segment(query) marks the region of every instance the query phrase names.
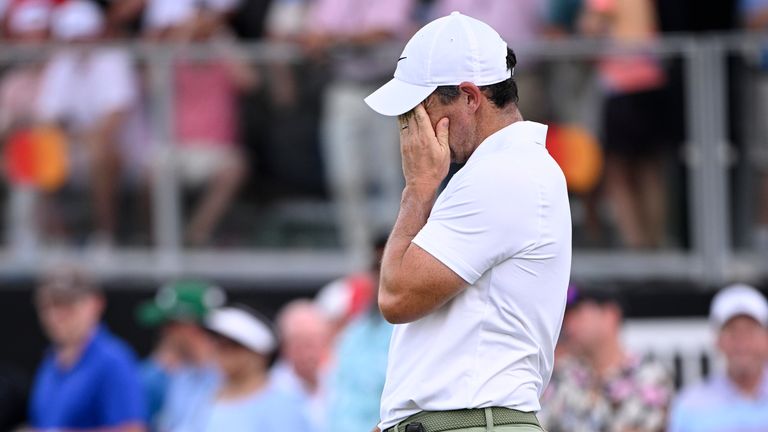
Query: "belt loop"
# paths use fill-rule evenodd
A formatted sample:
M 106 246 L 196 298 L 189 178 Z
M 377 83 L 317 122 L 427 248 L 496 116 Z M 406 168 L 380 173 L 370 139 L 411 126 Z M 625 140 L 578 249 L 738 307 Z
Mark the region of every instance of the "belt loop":
M 494 428 L 494 422 L 492 408 L 489 407 L 484 409 L 486 422 L 486 431 L 489 432 L 493 432 Z

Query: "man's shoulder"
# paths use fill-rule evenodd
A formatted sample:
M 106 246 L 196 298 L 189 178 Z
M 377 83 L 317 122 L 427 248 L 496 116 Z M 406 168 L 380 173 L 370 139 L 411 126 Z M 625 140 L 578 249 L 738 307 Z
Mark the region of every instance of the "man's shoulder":
M 94 344 L 93 348 L 94 352 L 100 360 L 109 366 L 120 367 L 137 367 L 138 363 L 136 356 L 132 348 L 124 341 L 117 336 L 104 329 L 100 331 Z

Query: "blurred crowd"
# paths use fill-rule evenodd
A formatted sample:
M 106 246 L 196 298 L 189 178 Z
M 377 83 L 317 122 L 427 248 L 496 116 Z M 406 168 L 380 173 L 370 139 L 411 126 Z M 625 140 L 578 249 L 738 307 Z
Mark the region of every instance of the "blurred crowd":
M 379 399 L 384 383 L 388 348 L 392 327 L 379 313 L 376 301 L 379 266 L 385 239 L 378 242 L 370 268 L 329 283 L 313 298 L 298 298 L 284 305 L 273 322 L 253 308 L 228 301 L 226 290 L 201 280 L 177 280 L 160 287 L 155 296 L 140 304 L 135 311 L 136 324 L 155 329 L 157 340 L 150 355 L 139 361 L 133 350 L 102 323 L 106 302 L 100 286 L 83 268 L 73 265 L 59 265 L 46 272 L 35 289 L 33 299 L 43 331 L 51 344 L 36 372 L 31 390 L 20 389 L 10 384 L 16 381 L 3 372 L 0 382 L 0 430 L 13 430 L 24 419 L 29 430 L 130 431 L 187 431 L 230 432 L 260 430 L 281 431 L 370 430 L 378 419 Z
M 215 236 L 234 201 L 251 190 L 330 197 L 336 205 L 345 244 L 367 244 L 393 222 L 402 184 L 398 169 L 397 134 L 392 122 L 363 107 L 362 98 L 391 76 L 394 53 L 384 47 L 399 47 L 422 23 L 456 9 L 490 23 L 515 48 L 523 48 L 516 74 L 524 117 L 549 124 L 551 142 L 562 125 L 568 145 L 584 154 L 597 154 L 577 167 L 565 167 L 574 197 L 579 203 L 576 243 L 582 246 L 621 246 L 638 249 L 688 246 L 680 187 L 669 187 L 668 174 L 682 165 L 681 146 L 686 139 L 681 59 L 660 57 L 647 50 L 663 34 L 766 28 L 766 2 L 756 0 L 710 1 L 695 7 L 684 2 L 659 2 L 651 0 L 398 0 L 389 2 L 338 0 L 1 0 L 0 13 L 4 43 L 30 47 L 51 40 L 62 44 L 45 63 L 6 58 L 0 66 L 0 137 L 4 142 L 3 166 L 11 185 L 8 202 L 9 240 L 22 249 L 28 244 L 85 244 L 103 252 L 118 242 L 143 245 L 153 243 L 152 193 L 160 176 L 172 175 L 178 187 L 192 192 L 183 233 L 186 246 L 206 246 L 237 243 L 243 232 L 236 232 L 224 240 Z M 530 43 L 576 37 L 604 40 L 607 47 L 634 46 L 627 54 L 612 53 L 582 60 L 538 59 L 535 51 L 524 51 Z M 116 46 L 98 48 L 88 44 L 129 40 L 172 45 L 168 77 L 157 76 L 150 62 Z M 255 64 L 240 48 L 245 38 L 286 43 L 299 49 L 301 60 Z M 751 217 L 759 238 L 768 238 L 768 204 Z M 73 209 L 64 190 L 87 192 L 87 201 Z M 747 156 L 762 173 L 761 144 Z M 164 91 L 171 109 L 163 111 L 158 100 Z M 204 47 L 207 54 L 196 57 L 194 47 Z
M 153 184 L 169 173 L 185 187 L 198 192 L 184 230 L 185 245 L 216 245 L 216 232 L 240 191 L 259 170 L 295 170 L 293 180 L 307 190 L 322 190 L 339 203 L 340 222 L 350 228 L 347 241 L 371 240 L 388 228 L 398 207 L 402 181 L 399 175 L 396 125 L 365 108 L 363 98 L 391 76 L 394 59 L 379 47 L 402 44 L 423 22 L 456 10 L 490 23 L 513 47 L 542 40 L 575 37 L 598 38 L 611 45 L 651 46 L 663 33 L 749 29 L 761 31 L 768 27 L 768 0 L 680 2 L 631 0 L 0 0 L 1 56 L 6 46 L 35 47 L 50 41 L 59 43 L 45 62 L 0 59 L 0 136 L 3 168 L 8 181 L 10 242 L 70 244 L 73 237 L 67 188 L 88 192 L 89 220 L 82 241 L 99 254 L 114 246 L 127 219 L 134 218 L 149 238 Z M 287 303 L 272 323 L 249 305 L 229 303 L 225 290 L 201 280 L 171 281 L 137 311 L 137 322 L 158 329 L 156 348 L 147 359 L 137 359 L 131 348 L 101 323 L 106 301 L 98 284 L 82 269 L 67 266 L 48 273 L 37 286 L 33 300 L 50 343 L 27 402 L 20 402 L 10 380 L 0 380 L 0 413 L 9 421 L 0 428 L 10 429 L 21 416 L 32 430 L 203 432 L 272 431 L 368 431 L 377 423 L 391 328 L 375 305 L 381 240 L 369 270 L 330 283 L 314 297 Z M 768 431 L 768 305 L 761 294 L 749 286 L 730 286 L 714 297 L 710 317 L 725 367 L 700 384 L 679 390 L 665 365 L 626 350 L 620 342 L 624 305 L 618 293 L 597 291 L 571 286 L 554 376 L 542 399 L 541 423 L 550 431 L 683 432 Z M 524 117 L 554 125 L 575 123 L 599 140 L 605 164 L 600 184 L 571 190 L 583 203 L 585 241 L 600 244 L 610 237 L 623 246 L 640 249 L 670 246 L 668 189 L 663 174 L 668 156 L 684 141 L 682 64 L 636 49 L 622 56 L 612 52 L 586 62 L 555 61 L 547 66 L 524 54 L 516 71 Z M 292 44 L 301 51 L 302 61 L 254 65 L 242 55 L 240 41 L 249 38 Z M 139 62 L 125 46 L 108 43 L 127 40 L 172 46 L 168 81 L 154 75 L 151 65 Z M 167 136 L 155 136 L 153 122 L 163 121 L 150 103 L 165 83 L 171 85 Z M 763 199 L 755 238 L 768 244 L 768 199 Z M 249 136 L 275 142 L 273 151 L 256 154 Z M 136 204 L 125 210 L 119 201 L 126 188 L 137 192 Z M 768 170 L 759 147 L 751 157 L 762 174 Z M 255 94 L 267 101 L 266 107 L 242 99 Z M 603 208 L 612 214 L 610 230 L 603 225 Z M 196 57 L 195 47 L 207 48 L 205 60 Z M 763 196 L 768 198 L 768 175 L 763 176 Z M 265 169 L 263 159 L 277 163 Z
M 293 432 L 368 431 L 378 422 L 380 397 L 384 386 L 392 326 L 382 318 L 377 305 L 378 269 L 385 241 L 378 243 L 369 269 L 330 282 L 312 298 L 297 298 L 283 305 L 273 322 L 257 311 L 261 305 L 232 303 L 222 287 L 200 280 L 177 280 L 165 284 L 135 309 L 136 324 L 155 329 L 155 346 L 146 358 L 138 360 L 133 350 L 102 322 L 106 301 L 100 286 L 84 269 L 71 265 L 58 266 L 44 273 L 32 296 L 41 326 L 51 345 L 38 366 L 31 389 L 20 388 L 12 375 L 0 374 L 0 429 L 40 431 L 66 430 L 124 432 L 231 432 L 261 430 Z M 768 301 L 757 289 L 740 283 L 723 288 L 711 301 L 709 321 L 723 366 L 712 368 L 706 378 L 679 388 L 669 364 L 646 353 L 632 352 L 623 345 L 621 336 L 626 304 L 620 292 L 570 284 L 561 337 L 556 348 L 555 369 L 541 400 L 542 410 L 537 414 L 546 431 L 559 432 L 760 432 L 768 429 Z

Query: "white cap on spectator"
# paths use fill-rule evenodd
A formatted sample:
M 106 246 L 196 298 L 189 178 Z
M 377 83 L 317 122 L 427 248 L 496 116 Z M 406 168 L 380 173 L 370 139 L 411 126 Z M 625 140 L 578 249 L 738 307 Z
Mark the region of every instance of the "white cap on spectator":
M 193 18 L 198 11 L 196 0 L 149 0 L 145 11 L 144 20 L 144 24 L 147 28 L 154 29 L 161 29 L 175 26 L 188 21 Z
M 720 291 L 714 298 L 712 302 L 710 314 L 710 319 L 715 326 L 719 329 L 734 317 L 744 315 L 752 318 L 764 326 L 768 326 L 768 302 L 764 296 L 753 287 L 743 284 L 736 284 L 727 287 Z
M 234 307 L 224 307 L 213 311 L 205 318 L 205 327 L 211 331 L 227 338 L 240 344 L 254 352 L 266 355 L 273 353 L 277 347 L 277 341 L 271 328 L 265 321 L 248 312 L 243 309 Z
M 8 28 L 11 33 L 22 33 L 40 31 L 47 29 L 50 21 L 52 9 L 50 2 L 46 0 L 28 0 L 13 7 L 9 10 L 8 23 Z
M 52 33 L 55 38 L 61 40 L 66 41 L 97 36 L 101 34 L 105 28 L 105 20 L 102 10 L 92 2 L 87 0 L 70 0 L 56 8 L 53 14 L 51 26 Z
M 507 44 L 495 30 L 485 23 L 454 11 L 449 15 L 430 22 L 417 32 L 406 45 L 397 64 L 393 79 L 367 97 L 365 101 L 372 109 L 383 115 L 394 116 L 402 114 L 412 109 L 428 97 L 438 86 L 449 85 L 457 85 L 463 82 L 471 82 L 479 86 L 498 83 L 511 77 L 512 72 L 506 68 Z

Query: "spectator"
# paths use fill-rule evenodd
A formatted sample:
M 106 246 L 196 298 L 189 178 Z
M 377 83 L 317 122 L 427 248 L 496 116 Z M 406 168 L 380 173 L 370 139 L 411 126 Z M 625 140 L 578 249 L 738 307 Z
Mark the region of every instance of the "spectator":
M 79 269 L 72 267 L 62 267 L 45 275 L 35 294 L 35 302 L 43 329 L 52 343 L 52 348 L 46 355 L 37 373 L 30 401 L 30 424 L 36 430 L 59 430 L 137 432 L 146 430 L 143 423 L 145 403 L 141 388 L 136 360 L 130 348 L 112 334 L 100 322 L 106 301 L 98 287 Z
M 323 387 L 325 363 L 328 359 L 331 340 L 331 324 L 310 300 L 299 299 L 287 304 L 279 314 L 277 323 L 281 344 L 281 358 L 272 369 L 271 378 L 275 387 L 291 394 L 297 395 L 302 402 L 301 409 L 305 412 L 315 431 L 322 431 L 325 420 L 325 391 Z
M 623 349 L 620 340 L 622 310 L 617 297 L 608 293 L 593 292 L 570 295 L 564 322 L 564 329 L 571 357 L 558 361 L 549 386 L 542 397 L 542 410 L 538 415 L 544 429 L 553 432 L 584 432 L 599 431 L 622 432 L 648 432 L 664 430 L 668 405 L 673 393 L 673 383 L 667 371 L 657 362 L 641 358 Z
M 501 36 L 518 54 L 518 58 L 534 59 L 534 61 L 521 62 L 515 67 L 514 76 L 521 96 L 519 105 L 527 120 L 542 121 L 549 120 L 546 116 L 544 103 L 545 99 L 543 85 L 541 81 L 542 71 L 535 65 L 535 55 L 521 55 L 519 48 L 536 41 L 543 36 L 548 13 L 548 0 L 518 0 L 514 1 L 502 0 L 436 0 L 433 5 L 432 19 L 448 15 L 453 11 L 457 11 L 487 23 L 498 32 Z
M 768 50 L 764 49 L 761 56 L 760 67 L 760 74 L 757 80 L 757 116 L 753 124 L 759 131 L 759 142 L 750 148 L 749 160 L 756 166 L 760 175 L 759 198 L 756 236 L 752 237 L 756 240 L 756 244 L 762 251 L 768 251 L 768 125 L 764 120 L 768 114 Z M 740 0 L 739 8 L 741 12 L 743 23 L 748 30 L 758 32 L 765 32 L 768 28 L 768 0 Z
M 606 95 L 604 103 L 602 120 L 606 160 L 605 185 L 622 243 L 630 248 L 656 248 L 662 246 L 665 239 L 666 201 L 664 178 L 661 174 L 664 150 L 670 148 L 674 140 L 665 126 L 665 103 L 663 88 L 666 82 L 666 76 L 657 59 L 649 55 L 632 54 L 607 56 L 600 61 L 598 67 L 601 84 Z M 615 45 L 651 43 L 658 33 L 654 2 L 650 0 L 619 1 L 615 0 L 589 0 L 584 2 L 584 12 L 579 26 L 585 35 L 605 37 Z
M 182 363 L 182 352 L 179 347 L 174 345 L 171 338 L 166 335 L 162 335 L 148 358 L 142 363 L 140 371 L 141 379 L 147 404 L 146 419 L 150 431 L 157 431 L 156 426 L 159 418 L 159 414 L 164 404 L 171 377 L 174 371 L 181 367 Z
M 313 0 L 305 27 L 307 33 L 305 44 L 311 56 L 331 62 L 333 78 L 326 90 L 321 124 L 324 162 L 330 191 L 339 204 L 340 223 L 344 227 L 343 243 L 365 254 L 372 238 L 371 228 L 390 226 L 395 218 L 402 191 L 402 179 L 396 167 L 400 166 L 398 148 L 398 131 L 393 121 L 375 114 L 364 105 L 363 99 L 392 76 L 391 58 L 397 54 L 383 56 L 378 48 L 383 44 L 399 41 L 411 31 L 410 17 L 415 4 L 415 0 L 393 0 L 384 2 L 376 0 Z M 374 211 L 360 214 L 372 204 L 376 207 Z
M 243 308 L 227 307 L 213 311 L 206 319 L 206 328 L 212 333 L 215 340 L 217 360 L 222 372 L 222 381 L 214 390 L 191 407 L 194 414 L 189 421 L 173 431 L 230 432 L 262 430 L 269 431 L 302 432 L 311 429 L 302 412 L 295 410 L 300 401 L 275 388 L 270 382 L 268 371 L 270 360 L 277 348 L 277 340 L 270 325 L 266 320 Z
M 96 251 L 102 252 L 112 246 L 117 221 L 115 202 L 122 158 L 122 150 L 137 143 L 127 142 L 130 132 L 129 116 L 135 110 L 138 96 L 137 81 L 130 55 L 116 48 L 74 49 L 59 51 L 50 61 L 44 71 L 38 104 L 42 122 L 65 126 L 75 147 L 72 152 L 76 168 L 85 169 L 90 187 L 95 227 L 90 240 Z M 100 9 L 88 0 L 69 0 L 56 8 L 52 21 L 52 35 L 59 41 L 73 44 L 101 41 L 106 22 Z
M 150 34 L 155 34 L 163 41 L 180 44 L 207 43 L 219 53 L 216 58 L 199 61 L 180 59 L 174 64 L 174 125 L 176 145 L 172 148 L 173 158 L 159 158 L 170 164 L 186 184 L 193 186 L 205 186 L 206 190 L 186 229 L 186 239 L 192 246 L 202 246 L 209 242 L 214 229 L 234 197 L 245 177 L 247 168 L 237 136 L 237 97 L 239 92 L 253 88 L 257 83 L 256 72 L 236 57 L 220 16 L 215 13 L 197 9 L 191 1 L 173 3 L 175 9 L 153 7 L 156 3 L 152 2 L 147 12 L 147 21 L 150 26 Z M 164 164 L 154 169 L 166 169 Z
M 728 431 L 751 432 L 765 431 L 768 424 L 768 371 L 765 366 L 768 359 L 768 305 L 764 296 L 752 287 L 741 285 L 732 285 L 719 292 L 713 300 L 709 318 L 717 333 L 717 347 L 725 359 L 725 374 L 719 373 L 704 382 L 685 389 L 674 402 L 670 417 L 668 432 L 713 432 Z
M 385 382 L 389 345 L 393 327 L 381 315 L 377 302 L 372 302 L 363 313 L 346 328 L 340 336 L 334 355 L 334 363 L 329 375 L 329 409 L 328 418 L 333 421 L 328 430 L 343 432 L 365 431 L 379 421 L 379 405 Z M 374 257 L 370 270 L 377 289 L 380 265 L 386 242 L 385 236 L 376 242 Z
M 41 69 L 39 64 L 19 65 L 4 74 L 0 88 L 0 138 L 5 137 L 16 129 L 36 124 L 37 119 L 36 107 L 34 101 L 39 92 Z M 29 0 L 11 8 L 9 12 L 7 32 L 11 41 L 21 44 L 36 44 L 46 41 L 48 36 L 48 24 L 51 13 L 51 7 L 46 0 Z
M 42 71 L 42 66 L 38 63 L 16 65 L 7 71 L 0 82 L 0 143 L 4 143 L 14 133 L 29 129 L 37 123 L 39 118 L 35 101 L 39 94 Z M 41 203 L 35 190 L 27 185 L 14 184 L 11 190 L 11 196 L 9 200 L 8 219 L 12 226 L 8 229 L 10 243 L 15 246 L 15 250 L 27 253 L 38 243 L 39 213 L 36 208 Z M 48 35 L 48 25 L 51 14 L 51 6 L 47 0 L 27 0 L 10 8 L 6 29 L 11 42 L 31 46 L 47 41 Z
M 152 326 L 162 326 L 160 347 L 164 348 L 147 362 L 144 368 L 145 390 L 155 397 L 149 401 L 161 407 L 152 419 L 158 431 L 173 431 L 178 429 L 196 414 L 197 405 L 201 399 L 207 397 L 220 383 L 220 374 L 215 357 L 215 349 L 212 338 L 203 328 L 203 321 L 211 309 L 222 305 L 225 300 L 225 294 L 221 289 L 205 282 L 191 280 L 174 282 L 160 289 L 153 301 L 143 304 L 138 311 L 138 318 L 141 323 Z M 171 359 L 166 358 L 168 351 L 163 350 L 171 350 Z
M 319 310 L 330 323 L 333 341 L 346 328 L 349 323 L 366 311 L 374 301 L 375 285 L 379 282 L 373 280 L 371 274 L 362 272 L 346 276 L 332 281 L 321 288 L 315 298 L 315 302 Z

